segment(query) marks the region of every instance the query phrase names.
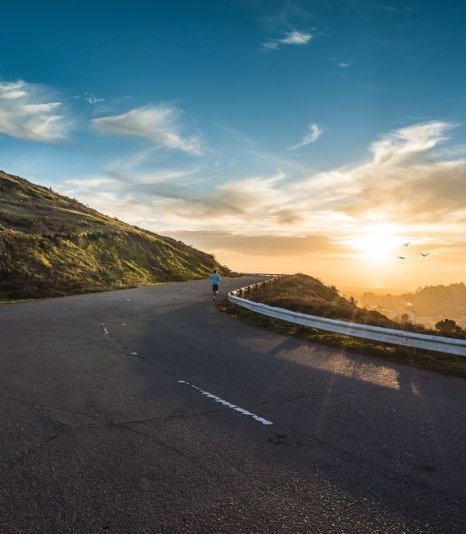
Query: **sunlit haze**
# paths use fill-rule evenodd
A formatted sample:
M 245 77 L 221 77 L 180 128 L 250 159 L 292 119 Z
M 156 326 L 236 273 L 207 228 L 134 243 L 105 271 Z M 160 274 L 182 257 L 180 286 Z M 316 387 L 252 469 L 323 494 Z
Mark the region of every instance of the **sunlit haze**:
M 45 0 L 37 10 L 37 2 L 10 3 L 2 8 L 0 75 L 0 169 L 46 186 L 121 220 L 180 240 L 210 253 L 234 270 L 252 272 L 308 273 L 339 287 L 359 286 L 415 289 L 418 285 L 455 283 L 466 279 L 466 72 L 462 65 L 466 50 L 466 7 L 461 2 L 360 0 L 322 1 L 289 0 L 161 1 L 102 2 Z

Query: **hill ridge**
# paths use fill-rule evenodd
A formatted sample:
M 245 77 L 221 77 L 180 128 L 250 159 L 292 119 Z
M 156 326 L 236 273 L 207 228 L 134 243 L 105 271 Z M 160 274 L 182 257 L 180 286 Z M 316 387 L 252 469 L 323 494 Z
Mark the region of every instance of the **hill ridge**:
M 104 214 L 77 201 L 20 177 L 0 171 L 0 298 L 31 298 L 107 290 L 168 281 L 204 278 L 215 268 L 227 274 L 232 271 L 217 262 L 212 254 L 205 253 L 172 238 L 139 228 Z

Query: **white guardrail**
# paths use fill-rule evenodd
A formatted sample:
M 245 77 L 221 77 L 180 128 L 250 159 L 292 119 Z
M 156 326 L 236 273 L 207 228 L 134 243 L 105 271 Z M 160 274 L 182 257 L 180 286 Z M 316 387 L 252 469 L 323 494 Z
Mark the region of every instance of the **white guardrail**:
M 432 335 L 421 334 L 400 330 L 380 327 L 325 318 L 317 316 L 309 315 L 248 300 L 238 295 L 242 295 L 247 291 L 276 279 L 276 277 L 271 277 L 266 281 L 251 285 L 229 292 L 228 301 L 260 314 L 292 323 L 345 335 L 386 343 L 462 356 L 466 356 L 466 340 Z

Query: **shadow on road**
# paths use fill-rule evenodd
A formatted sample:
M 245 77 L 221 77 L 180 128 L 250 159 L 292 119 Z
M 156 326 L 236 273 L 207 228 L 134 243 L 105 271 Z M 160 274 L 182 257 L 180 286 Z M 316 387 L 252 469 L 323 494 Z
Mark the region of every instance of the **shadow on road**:
M 263 427 L 191 391 L 193 402 L 204 406 L 194 411 L 189 403 L 177 409 L 193 416 L 180 419 L 178 425 L 179 441 L 195 458 L 199 453 L 220 470 L 225 469 L 224 460 L 211 450 L 228 450 L 229 463 L 242 465 L 243 483 L 255 487 L 267 484 L 283 486 L 293 496 L 295 513 L 311 499 L 313 485 L 331 488 L 340 502 L 350 502 L 391 518 L 399 525 L 405 522 L 423 530 L 435 525 L 445 531 L 465 522 L 464 512 L 466 501 L 464 485 L 466 427 L 458 410 L 466 398 L 465 382 L 460 379 L 448 377 L 386 361 L 287 338 L 246 325 L 220 313 L 206 303 L 189 303 L 183 307 L 148 320 L 142 359 L 154 372 L 175 383 L 182 379 L 274 422 L 271 427 Z M 158 397 L 157 386 L 149 386 L 142 395 L 154 402 L 168 403 L 168 399 Z M 190 433 L 208 436 L 203 445 L 188 445 Z M 166 423 L 147 425 L 143 431 L 159 435 Z M 220 491 L 216 499 L 225 499 L 229 492 Z M 135 364 L 134 373 L 141 373 L 141 368 Z M 251 500 L 258 500 L 245 490 Z M 177 350 L 170 342 L 176 340 Z

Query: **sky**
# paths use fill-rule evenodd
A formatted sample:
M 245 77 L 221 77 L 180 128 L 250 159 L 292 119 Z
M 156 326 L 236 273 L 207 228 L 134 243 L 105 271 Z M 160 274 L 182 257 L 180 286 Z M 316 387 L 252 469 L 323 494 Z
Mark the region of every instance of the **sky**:
M 460 0 L 224 0 L 217 2 L 198 0 L 110 0 L 16 1 L 3 6 L 0 39 L 0 168 L 74 198 L 106 214 L 160 234 L 171 236 L 215 255 L 220 262 L 239 272 L 306 273 L 341 288 L 361 287 L 413 289 L 425 285 L 447 284 L 466 280 L 466 32 L 466 6 Z

